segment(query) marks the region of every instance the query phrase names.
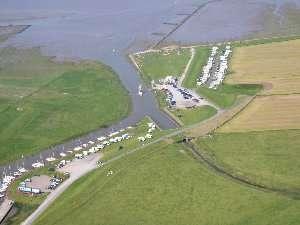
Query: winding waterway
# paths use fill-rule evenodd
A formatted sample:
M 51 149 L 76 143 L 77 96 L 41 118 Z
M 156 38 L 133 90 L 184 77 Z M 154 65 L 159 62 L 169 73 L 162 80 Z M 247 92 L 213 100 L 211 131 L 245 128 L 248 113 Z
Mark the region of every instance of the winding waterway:
M 278 7 L 285 2 L 294 2 L 299 3 L 299 1 L 260 0 L 256 1 L 224 0 L 209 1 L 201 0 L 154 0 L 150 1 L 142 0 L 54 0 L 48 1 L 26 0 L 1 0 L 0 5 L 0 25 L 17 24 L 28 24 L 32 25 L 29 29 L 5 42 L 3 46 L 11 45 L 19 47 L 33 47 L 40 46 L 43 53 L 48 55 L 55 56 L 59 59 L 72 58 L 100 60 L 113 68 L 118 74 L 123 84 L 131 96 L 133 108 L 131 113 L 128 117 L 106 129 L 99 130 L 44 151 L 40 154 L 13 162 L 0 168 L 0 174 L 9 171 L 15 171 L 18 166 L 23 165 L 28 168 L 38 159 L 47 157 L 53 152 L 57 154 L 82 142 L 86 142 L 102 134 L 134 124 L 148 114 L 162 129 L 175 128 L 177 124 L 165 114 L 159 110 L 155 97 L 148 89 L 142 97 L 137 94 L 138 86 L 142 82 L 137 72 L 126 56 L 129 53 L 145 49 L 158 43 L 162 44 L 175 43 L 193 43 L 231 40 L 245 38 L 254 33 L 263 30 L 263 21 L 259 19 L 269 7 Z M 177 24 L 182 25 L 174 30 Z M 159 42 L 164 39 L 163 43 Z

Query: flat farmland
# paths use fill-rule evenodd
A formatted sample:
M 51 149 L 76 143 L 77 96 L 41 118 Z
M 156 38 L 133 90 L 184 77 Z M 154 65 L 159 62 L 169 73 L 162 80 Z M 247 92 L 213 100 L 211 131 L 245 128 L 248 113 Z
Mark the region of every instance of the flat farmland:
M 234 118 L 229 122 L 219 129 L 218 128 L 218 132 L 238 132 L 270 130 L 291 129 L 300 129 L 300 95 L 282 95 L 280 96 L 260 96 L 254 99 L 245 110 L 241 112 Z
M 265 88 L 262 94 L 287 94 L 300 93 L 300 65 L 299 61 L 300 55 L 300 40 L 290 40 L 292 41 L 277 42 L 250 46 L 236 47 L 232 58 L 231 69 L 233 72 L 226 80 L 227 83 L 232 84 L 263 84 Z
M 108 126 L 126 116 L 130 110 L 130 100 L 126 90 L 122 86 L 120 81 L 112 69 L 100 63 L 91 61 L 71 62 L 58 62 L 49 57 L 43 56 L 38 49 L 25 49 L 5 48 L 0 50 L 0 164 L 4 164 L 24 156 L 35 154 L 44 149 L 66 140 L 99 128 Z

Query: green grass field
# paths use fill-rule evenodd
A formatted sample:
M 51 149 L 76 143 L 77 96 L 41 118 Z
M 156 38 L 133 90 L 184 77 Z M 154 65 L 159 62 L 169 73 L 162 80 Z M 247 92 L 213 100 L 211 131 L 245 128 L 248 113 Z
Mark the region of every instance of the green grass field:
M 194 59 L 191 64 L 187 73 L 186 77 L 183 82 L 183 86 L 190 89 L 194 89 L 196 86 L 197 79 L 199 75 L 202 71 L 203 66 L 206 65 L 208 57 L 209 57 L 210 53 L 210 48 L 208 47 L 199 47 L 195 48 L 195 54 Z
M 99 169 L 80 179 L 58 198 L 42 216 L 33 224 L 38 225 L 53 225 L 57 224 L 72 225 L 80 224 L 98 225 L 102 224 L 109 225 L 133 224 L 146 225 L 161 224 L 184 225 L 188 224 L 207 225 L 265 225 L 300 224 L 300 201 L 291 199 L 271 193 L 264 192 L 241 185 L 216 174 L 193 158 L 183 145 L 179 144 L 159 143 L 113 163 L 104 168 Z M 113 170 L 113 175 L 107 176 L 108 170 Z
M 142 72 L 141 75 L 144 80 L 149 83 L 153 80 L 157 80 L 163 78 L 167 76 L 175 76 L 180 77 L 183 72 L 189 60 L 191 55 L 189 49 L 171 50 L 168 54 L 164 51 L 158 52 L 153 52 L 141 55 L 136 55 L 135 58 Z
M 236 101 L 238 97 L 238 96 L 245 95 L 254 95 L 262 89 L 261 85 L 252 84 L 230 85 L 225 83 L 221 85 L 220 85 L 218 89 L 215 90 L 204 87 L 199 87 L 196 89 L 199 94 L 213 102 L 218 106 L 222 108 L 227 108 L 233 105 Z
M 239 133 L 229 133 L 225 134 L 217 133 L 211 138 L 200 138 L 197 143 L 202 151 L 203 150 L 209 154 L 213 160 L 226 169 L 261 184 L 283 189 L 287 189 L 299 191 L 300 189 L 300 180 L 299 176 L 300 170 L 300 160 L 299 162 L 300 152 L 299 148 L 300 142 L 300 130 L 282 130 L 278 131 L 249 132 Z
M 127 92 L 122 86 L 115 73 L 109 68 L 99 63 L 92 62 L 74 63 L 56 63 L 52 61 L 47 57 L 41 56 L 37 49 L 25 50 L 3 49 L 0 54 L 7 56 L 0 59 L 0 80 L 1 86 L 0 97 L 2 104 L 0 107 L 2 111 L 0 115 L 0 164 L 20 158 L 23 155 L 28 155 L 36 153 L 41 150 L 54 144 L 62 142 L 67 139 L 101 127 L 105 127 L 114 122 L 126 116 L 130 109 L 130 101 Z
M 199 107 L 190 109 L 174 109 L 169 111 L 179 120 L 185 125 L 191 125 L 205 120 L 211 117 L 217 113 L 217 110 L 214 108 L 210 106 L 201 106 L 203 107 Z

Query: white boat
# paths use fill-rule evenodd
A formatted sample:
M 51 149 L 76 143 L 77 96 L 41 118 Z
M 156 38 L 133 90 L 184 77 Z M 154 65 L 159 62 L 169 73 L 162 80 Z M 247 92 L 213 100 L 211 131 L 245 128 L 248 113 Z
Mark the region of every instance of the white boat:
M 73 149 L 74 151 L 78 151 L 82 150 L 82 147 L 80 146 L 78 146 Z
M 3 179 L 3 184 L 9 184 L 16 178 L 13 176 L 5 176 Z
M 60 153 L 61 158 L 62 157 L 66 157 L 67 156 L 66 153 Z
M 93 145 L 95 143 L 93 141 L 89 141 L 88 144 Z
M 18 177 L 22 175 L 22 173 L 21 172 L 17 171 L 12 174 L 16 177 Z
M 44 163 L 38 162 L 37 163 L 33 163 L 32 166 L 34 168 L 39 168 L 44 167 Z
M 50 158 L 46 158 L 46 161 L 51 162 L 55 161 L 57 159 L 53 157 L 48 157 Z
M 28 171 L 23 167 L 21 168 L 20 168 L 17 170 L 21 173 L 24 173 Z
M 97 139 L 98 141 L 102 141 L 106 140 L 106 137 L 104 136 L 99 137 Z
M 143 95 L 142 86 L 143 85 L 139 85 L 138 89 L 138 93 L 141 97 Z

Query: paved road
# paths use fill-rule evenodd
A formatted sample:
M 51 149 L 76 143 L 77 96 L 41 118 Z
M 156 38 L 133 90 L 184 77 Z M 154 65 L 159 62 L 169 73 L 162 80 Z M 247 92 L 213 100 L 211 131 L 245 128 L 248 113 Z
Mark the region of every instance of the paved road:
M 76 160 L 71 163 L 67 168 L 67 171 L 71 172 L 70 177 L 70 178 L 63 182 L 59 187 L 49 194 L 43 203 L 21 224 L 24 225 L 29 225 L 33 223 L 54 201 L 59 196 L 73 183 L 78 179 L 89 172 L 96 168 L 97 168 L 97 162 L 100 158 L 100 154 L 93 154 L 82 160 Z M 77 168 L 80 166 L 80 169 Z

